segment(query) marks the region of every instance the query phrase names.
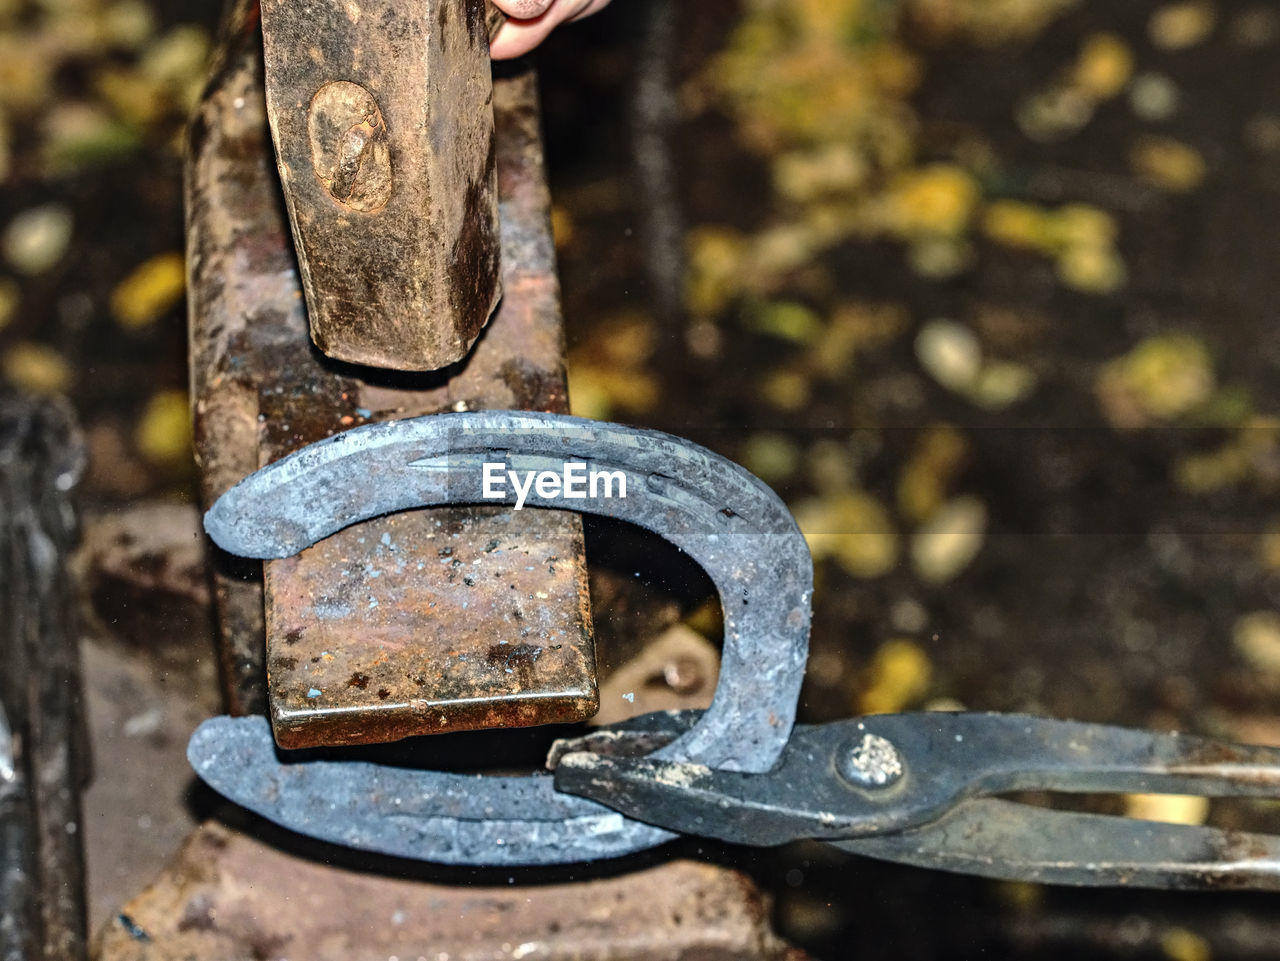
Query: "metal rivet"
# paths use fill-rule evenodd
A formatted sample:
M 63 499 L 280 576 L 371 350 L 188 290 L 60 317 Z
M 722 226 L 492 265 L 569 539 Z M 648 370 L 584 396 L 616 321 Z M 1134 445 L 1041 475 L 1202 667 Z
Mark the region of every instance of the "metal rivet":
M 881 788 L 889 786 L 901 778 L 905 770 L 901 756 L 892 743 L 879 735 L 867 733 L 852 748 L 842 749 L 837 758 L 837 770 L 844 779 L 855 786 L 867 788 Z

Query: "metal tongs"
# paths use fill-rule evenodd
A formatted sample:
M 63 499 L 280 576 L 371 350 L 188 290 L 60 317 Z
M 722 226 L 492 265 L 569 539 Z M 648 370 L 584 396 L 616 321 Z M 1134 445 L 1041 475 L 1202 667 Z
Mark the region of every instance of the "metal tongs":
M 627 498 L 562 501 L 537 489 L 525 505 L 603 514 L 646 527 L 685 550 L 714 579 L 724 614 L 724 655 L 715 697 L 708 711 L 642 717 L 558 746 L 547 763 L 555 777 L 478 777 L 277 750 L 265 718 L 214 718 L 195 732 L 187 753 L 198 773 L 221 793 L 283 826 L 346 846 L 436 862 L 478 865 L 546 865 L 619 856 L 669 840 L 675 832 L 755 846 L 818 838 L 855 854 L 984 876 L 1067 884 L 1280 889 L 1280 838 L 1044 808 L 999 797 L 1015 792 L 1144 792 L 1280 799 L 1280 750 L 1020 715 L 929 713 L 872 716 L 825 725 L 793 727 L 808 645 L 812 563 L 802 536 L 778 496 L 742 468 L 688 441 L 657 432 L 540 413 L 485 410 L 363 426 L 310 446 L 251 475 L 222 497 L 206 516 L 206 528 L 220 547 L 250 557 L 285 557 L 358 520 L 424 505 L 485 502 L 482 467 L 493 460 L 540 470 L 577 460 L 626 475 Z
M 1280 837 L 1050 809 L 999 797 L 1003 794 L 1031 791 L 1082 793 L 1140 792 L 1251 798 L 1280 798 L 1280 749 L 1237 745 L 1215 740 L 1020 715 L 932 712 L 871 716 L 828 724 L 796 727 L 777 766 L 763 775 L 728 772 L 696 764 L 595 754 L 572 742 L 560 746 L 554 761 L 556 789 L 593 799 L 633 818 L 677 832 L 745 845 L 766 846 L 817 838 L 850 853 L 914 865 L 995 878 L 1075 885 L 1202 889 L 1219 888 L 1280 890 Z

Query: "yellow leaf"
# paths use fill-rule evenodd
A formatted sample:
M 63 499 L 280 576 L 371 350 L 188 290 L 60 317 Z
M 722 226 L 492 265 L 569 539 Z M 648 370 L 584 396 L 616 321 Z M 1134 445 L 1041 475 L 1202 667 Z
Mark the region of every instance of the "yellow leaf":
M 10 222 L 3 235 L 4 256 L 16 270 L 25 275 L 36 275 L 47 272 L 59 263 L 66 252 L 72 237 L 74 221 L 71 209 L 64 204 L 49 203 L 23 211 Z
M 742 464 L 750 471 L 768 483 L 777 483 L 786 480 L 794 474 L 799 464 L 799 452 L 794 442 L 783 434 L 768 432 L 755 433 L 747 440 L 741 455 Z
M 822 321 L 812 309 L 801 303 L 784 301 L 759 305 L 747 313 L 747 320 L 752 329 L 781 339 L 799 343 L 809 343 L 819 336 L 823 329 Z
M 552 204 L 551 217 L 552 233 L 557 250 L 562 250 L 568 247 L 574 238 L 575 226 L 572 214 L 567 208 L 559 204 Z
M 1014 200 L 995 200 L 987 205 L 983 218 L 983 231 L 992 240 L 1009 246 L 1047 251 L 1052 245 L 1052 218 L 1048 212 L 1031 204 Z
M 1060 251 L 1069 251 L 1080 248 L 1103 249 L 1115 244 L 1119 231 L 1114 216 L 1100 209 L 1086 204 L 1067 204 L 1052 213 L 1048 223 L 1048 235 L 1053 249 Z
M 932 515 L 944 501 L 947 489 L 967 459 L 969 445 L 961 432 L 948 425 L 931 427 L 925 431 L 899 477 L 897 488 L 897 499 L 900 511 L 909 521 L 917 523 Z
M 1178 927 L 1170 930 L 1161 937 L 1161 948 L 1168 961 L 1212 961 L 1212 948 L 1206 939 L 1186 928 Z
M 1116 96 L 1123 90 L 1133 73 L 1134 59 L 1132 52 L 1119 36 L 1111 33 L 1099 33 L 1091 36 L 1086 40 L 1072 73 L 1072 80 L 1075 86 L 1096 100 L 1105 100 Z
M 1198 339 L 1186 334 L 1163 334 L 1144 339 L 1125 356 L 1107 365 L 1100 374 L 1097 390 L 1109 417 L 1116 426 L 1140 426 L 1143 420 L 1170 421 L 1185 415 L 1206 403 L 1212 396 L 1217 383 L 1209 351 Z
M 1105 247 L 1082 247 L 1069 248 L 1058 258 L 1057 271 L 1059 277 L 1066 286 L 1085 293 L 1105 294 L 1114 292 L 1124 284 L 1127 274 L 1123 260 L 1113 249 Z
M 1257 671 L 1274 679 L 1280 678 L 1280 615 L 1273 611 L 1258 611 L 1243 615 L 1237 619 L 1233 628 L 1233 641 L 1237 650 L 1249 665 Z
M 971 329 L 960 322 L 944 318 L 928 321 L 920 330 L 915 341 L 915 353 L 922 367 L 940 384 L 948 389 L 963 392 L 973 384 L 981 371 L 983 361 L 981 345 Z
M 70 386 L 72 379 L 72 370 L 66 360 L 54 349 L 45 345 L 31 342 L 21 342 L 11 346 L 4 356 L 3 369 L 5 378 L 18 389 L 38 394 L 63 394 Z
M 1259 546 L 1259 554 L 1262 565 L 1271 573 L 1280 572 L 1280 519 L 1273 519 L 1261 536 Z
M 773 372 L 766 377 L 762 386 L 762 394 L 769 403 L 780 410 L 791 412 L 798 412 L 808 405 L 811 398 L 811 387 L 809 379 L 803 372 L 792 370 L 779 370 Z
M 185 292 L 185 263 L 182 253 L 172 252 L 158 255 L 144 262 L 118 284 L 112 293 L 110 303 L 112 314 L 121 327 L 132 330 L 146 327 L 162 317 L 180 302 Z
M 1189 146 L 1171 138 L 1147 136 L 1135 143 L 1130 153 L 1130 165 L 1141 177 L 1156 186 L 1171 193 L 1187 193 L 1197 188 L 1203 181 L 1207 172 L 1206 163 L 1199 153 Z
M 1035 373 L 1027 366 L 1013 362 L 996 361 L 984 365 L 980 374 L 967 393 L 970 400 L 982 407 L 992 410 L 1002 410 L 1028 396 L 1036 386 Z
M 981 195 L 980 187 L 972 174 L 955 165 L 935 164 L 899 174 L 892 183 L 886 198 L 888 228 L 896 234 L 909 237 L 924 234 L 955 236 L 967 229 Z
M 859 578 L 875 578 L 887 573 L 896 566 L 899 554 L 899 539 L 887 510 L 871 495 L 859 490 L 825 498 L 803 502 L 796 507 L 796 519 L 809 544 L 815 560 L 831 558 L 852 576 Z
M 612 416 L 614 408 L 607 385 L 608 381 L 607 374 L 585 364 L 571 361 L 567 366 L 568 372 L 568 387 L 570 411 L 573 415 L 593 420 L 607 420 Z
M 135 443 L 140 454 L 152 464 L 172 466 L 190 463 L 192 456 L 192 443 L 191 420 L 187 395 L 183 390 L 167 390 L 156 393 L 149 401 L 135 430 Z
M 856 152 L 850 144 L 827 144 L 816 150 L 783 152 L 775 159 L 773 171 L 775 185 L 782 196 L 803 203 L 830 195 L 851 193 L 863 184 L 869 172 L 865 157 Z
M 911 558 L 917 573 L 922 579 L 931 583 L 945 583 L 955 578 L 971 563 L 980 551 L 985 538 L 988 516 L 987 508 L 977 497 L 961 496 L 943 505 L 913 535 L 911 545 Z
M 612 319 L 599 328 L 593 340 L 607 363 L 614 367 L 632 369 L 640 367 L 651 358 L 657 346 L 657 334 L 654 324 L 642 314 L 628 312 Z
M 869 682 L 858 701 L 858 712 L 864 714 L 893 713 L 901 711 L 915 703 L 927 693 L 931 682 L 932 666 L 924 650 L 910 640 L 891 640 L 882 645 L 875 654 L 869 668 Z
M 133 69 L 109 66 L 100 71 L 95 79 L 95 87 L 100 96 L 109 104 L 117 116 L 133 128 L 140 129 L 150 126 L 162 115 L 166 107 L 166 100 L 162 86 Z
M 746 244 L 740 234 L 728 228 L 705 227 L 691 232 L 687 240 L 688 262 L 685 295 L 686 304 L 693 315 L 707 317 L 719 313 L 742 290 L 742 265 L 745 258 Z
M 910 12 L 912 20 L 920 25 L 936 42 L 960 40 L 989 48 L 1012 42 L 1029 40 L 1039 34 L 1057 17 L 1076 4 L 1078 0 L 957 0 L 907 0 L 905 5 Z
M 1212 4 L 1203 0 L 1185 0 L 1166 5 L 1153 13 L 1148 24 L 1148 33 L 1153 44 L 1161 49 L 1173 51 L 1187 49 L 1206 40 L 1215 26 L 1216 13 Z

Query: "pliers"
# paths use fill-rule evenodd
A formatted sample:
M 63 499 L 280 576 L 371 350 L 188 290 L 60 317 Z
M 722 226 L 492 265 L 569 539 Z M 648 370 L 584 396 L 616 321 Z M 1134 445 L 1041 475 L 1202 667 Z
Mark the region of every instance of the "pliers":
M 744 845 L 769 846 L 802 839 L 820 839 L 857 855 L 987 877 L 1075 885 L 1193 889 L 1234 888 L 1280 890 L 1280 837 L 1045 808 L 999 796 L 1019 792 L 1105 793 L 1130 792 L 1273 799 L 1280 796 L 1280 748 L 1234 745 L 1216 740 L 1013 714 L 922 712 L 871 716 L 821 725 L 796 727 L 777 765 L 767 773 L 748 774 L 644 757 L 607 756 L 592 751 L 590 742 L 561 744 L 553 756 L 556 789 L 589 798 L 633 818 L 680 833 Z

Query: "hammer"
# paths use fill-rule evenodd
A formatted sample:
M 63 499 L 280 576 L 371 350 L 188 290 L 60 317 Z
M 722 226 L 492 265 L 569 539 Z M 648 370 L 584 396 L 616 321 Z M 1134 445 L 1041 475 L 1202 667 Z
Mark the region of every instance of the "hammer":
M 467 354 L 501 297 L 498 208 L 489 38 L 503 22 L 503 14 L 484 0 L 261 0 L 267 109 L 314 342 L 329 357 L 355 364 L 409 371 L 435 370 L 457 362 Z

